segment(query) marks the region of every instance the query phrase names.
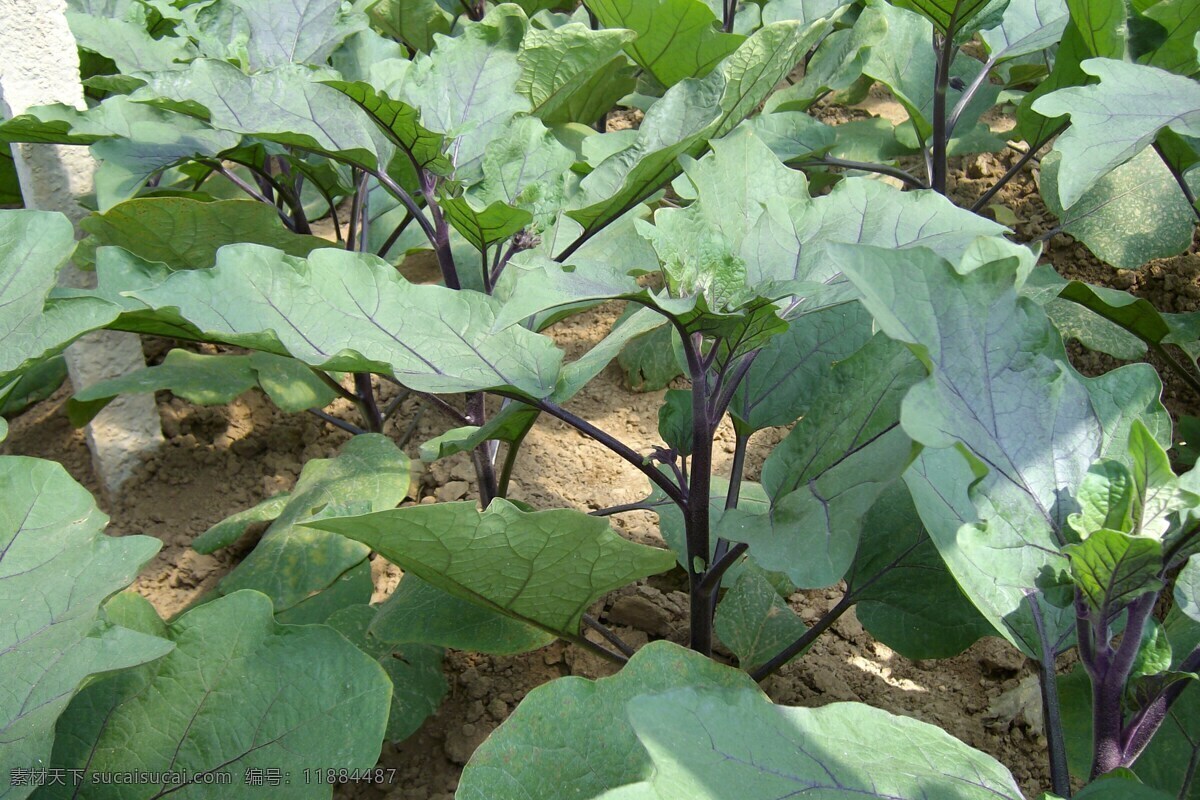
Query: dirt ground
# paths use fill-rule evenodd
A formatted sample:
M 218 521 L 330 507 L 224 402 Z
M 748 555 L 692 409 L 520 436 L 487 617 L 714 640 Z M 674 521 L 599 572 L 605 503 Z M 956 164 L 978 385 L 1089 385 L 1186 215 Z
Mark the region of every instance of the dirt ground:
M 163 393 L 158 400 L 168 445 L 148 461 L 116 502 L 99 501 L 112 518 L 110 534 L 140 533 L 159 537 L 165 545 L 134 586 L 165 616 L 175 614 L 211 588 L 250 546 L 206 556 L 191 551 L 188 544 L 210 525 L 294 484 L 305 460 L 334 455 L 349 435 L 308 414 L 283 415 L 258 393 L 248 393 L 227 407 L 197 407 Z M 929 721 L 1007 764 L 1030 797 L 1048 787 L 1044 738 L 1025 710 L 1038 707 L 1036 686 L 1021 655 L 998 639 L 986 639 L 954 659 L 913 663 L 870 639 L 850 612 L 804 656 L 768 680 L 763 687 L 779 703 L 813 706 L 850 699 Z M 532 688 L 563 675 L 609 675 L 611 667 L 586 651 L 560 642 L 521 656 L 499 657 L 450 651 L 444 665 L 451 692 L 438 712 L 408 741 L 384 746 L 380 766 L 396 770 L 391 784 L 341 786 L 336 797 L 400 800 L 450 800 L 469 755 Z M 516 469 L 511 495 L 541 508 L 572 507 L 585 510 L 640 500 L 648 490 L 642 474 L 562 423 L 543 419 L 529 436 Z M 1186 255 L 1153 263 L 1134 273 L 1105 267 L 1068 236 L 1057 235 L 1047 242 L 1047 256 L 1064 275 L 1127 288 L 1170 311 L 1191 311 L 1200 306 L 1200 258 L 1195 247 Z M 678 571 L 614 593 L 601 600 L 592 611 L 633 645 L 661 637 L 684 642 L 686 601 Z M 611 364 L 569 407 L 643 452 L 657 444 L 657 410 L 663 392 L 636 394 L 623 387 L 620 369 Z M 63 411 L 67 388 L 14 420 L 4 451 L 57 460 L 99 498 L 99 490 L 81 432 L 72 429 Z M 1035 161 L 998 199 L 1016 212 L 1018 236 L 1033 239 L 1056 224 L 1034 192 Z M 430 465 L 418 481 L 418 496 L 449 500 L 475 496 L 472 471 L 465 455 Z M 573 359 L 606 334 L 620 309 L 611 304 L 568 319 L 551 332 Z M 969 157 L 954 173 L 950 193 L 960 202 L 973 200 L 1018 157 L 1012 152 Z M 659 542 L 654 516 L 645 512 L 609 518 L 620 532 L 636 541 Z M 796 593 L 790 603 L 807 620 L 814 620 L 836 600 L 836 591 Z M 433 408 L 423 410 L 407 452 L 416 459 L 418 444 L 450 427 Z M 756 481 L 764 457 L 785 431 L 764 431 L 752 439 L 746 478 Z M 1196 413 L 1195 399 L 1167 375 L 1166 399 L 1173 412 Z M 377 601 L 395 587 L 400 571 L 377 559 Z M 419 409 L 419 400 L 409 398 L 387 432 L 401 436 Z M 733 452 L 732 431 L 723 428 L 718 437 L 716 470 L 725 472 Z M 1079 366 L 1088 371 L 1110 369 L 1115 361 L 1084 353 Z M 169 343 L 148 342 L 150 357 L 161 358 Z

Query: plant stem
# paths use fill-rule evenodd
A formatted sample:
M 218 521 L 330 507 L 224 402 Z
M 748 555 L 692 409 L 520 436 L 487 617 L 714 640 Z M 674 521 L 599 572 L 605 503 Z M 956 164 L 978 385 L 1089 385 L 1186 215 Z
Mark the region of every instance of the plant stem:
M 322 370 L 315 368 L 311 368 L 313 372 L 317 377 L 334 391 L 338 396 L 351 402 L 357 404 L 358 398 L 354 393 L 349 391 L 343 386 L 332 378 L 329 374 Z
M 1124 731 L 1123 697 L 1136 657 L 1141 645 L 1144 630 L 1157 598 L 1157 592 L 1147 592 L 1132 602 L 1128 608 L 1126 626 L 1120 643 L 1110 659 L 1102 659 L 1092 680 L 1093 756 L 1091 780 L 1118 768 L 1130 766 L 1125 751 Z
M 486 508 L 497 495 L 498 491 L 497 480 L 489 442 L 485 441 L 472 450 L 472 456 L 479 485 L 479 489 L 482 507 Z M 482 427 L 486 422 L 485 397 L 482 392 L 474 392 L 467 395 L 467 418 L 471 425 Z
M 688 502 L 680 487 L 651 465 L 650 459 L 641 455 L 608 433 L 548 400 L 541 400 L 536 403 L 536 407 L 570 425 L 606 447 L 635 467 L 640 471 L 682 509 L 686 509 Z M 527 402 L 524 398 L 516 397 L 515 399 Z
M 355 192 L 352 198 L 350 214 L 346 239 L 345 249 L 351 251 L 358 251 L 359 229 L 362 217 L 361 212 L 362 199 L 365 191 L 365 183 L 366 173 L 355 170 L 353 180 L 356 186 Z
M 686 567 L 689 579 L 690 615 L 690 648 L 706 656 L 711 656 L 713 613 L 712 593 L 705 590 L 704 579 L 710 565 L 710 504 L 712 461 L 712 442 L 715 426 L 711 416 L 709 375 L 700 353 L 701 339 L 699 335 L 689 336 L 681 325 L 676 324 L 682 340 L 691 382 L 693 447 L 687 493 L 688 503 L 684 511 L 686 548 Z
M 354 435 L 359 435 L 368 432 L 350 423 L 346 422 L 323 411 L 318 409 L 308 409 L 309 413 L 314 415 L 326 422 L 340 429 L 348 432 Z
M 976 214 L 986 205 L 989 200 L 1014 178 L 1029 161 L 1056 135 L 1067 125 L 1064 123 L 1046 136 L 1039 142 L 1031 145 L 1027 151 L 1007 170 L 1005 174 L 976 201 L 969 209 Z
M 934 43 L 937 53 L 933 107 L 933 121 L 930 188 L 944 196 L 947 192 L 948 159 L 947 155 L 949 136 L 947 114 L 947 94 L 950 77 L 950 68 L 955 54 L 954 37 L 958 8 L 956 4 L 945 36 L 939 42 L 936 36 Z
M 1186 181 L 1184 176 L 1170 161 L 1159 144 L 1156 142 L 1152 145 L 1162 161 L 1171 173 L 1184 195 L 1196 216 L 1200 221 L 1200 207 L 1197 207 L 1197 200 L 1196 196 Z
M 980 89 L 987 81 L 988 76 L 995 63 L 995 57 L 990 57 L 974 80 L 963 92 L 951 113 L 947 123 L 946 136 L 951 137 L 963 112 Z
M 731 33 L 733 29 L 736 8 L 738 0 L 725 0 L 723 4 L 723 19 L 722 30 L 726 33 Z
M 872 172 L 896 178 L 915 189 L 929 189 L 927 185 L 907 171 L 889 165 L 855 161 L 828 156 L 823 156 L 818 159 L 810 159 L 797 162 L 788 162 L 790 166 L 802 168 L 809 166 L 827 166 Z
M 376 402 L 370 373 L 355 373 L 354 377 L 359 406 L 363 415 L 369 431 L 377 433 L 382 431 L 384 418 Z
M 457 290 L 461 287 L 449 241 L 449 226 L 435 200 L 436 178 L 426 171 L 422 170 L 420 176 L 422 191 L 427 206 L 433 217 L 433 233 L 432 240 L 445 285 L 449 288 Z
M 625 642 L 610 629 L 589 614 L 584 614 L 582 618 L 583 622 L 602 636 L 619 650 L 623 654 L 628 657 L 633 657 L 635 650 Z
M 727 571 L 748 548 L 747 543 L 739 543 L 731 548 L 728 540 L 722 537 L 717 540 L 714 550 L 713 562 L 702 584 L 702 589 L 711 593 L 711 605 L 715 609 L 722 579 Z M 725 511 L 733 510 L 738 504 L 746 454 L 750 434 L 735 424 L 735 448 L 725 505 Z
M 1150 342 L 1148 343 L 1155 354 L 1161 359 L 1196 393 L 1200 395 L 1200 380 L 1173 357 L 1162 344 Z
M 377 255 L 382 258 L 386 258 L 386 254 L 395 244 L 414 218 L 411 211 L 406 210 L 406 214 L 402 221 L 393 231 L 378 250 Z
M 634 502 L 636 503 L 621 504 L 594 510 L 589 512 L 589 515 L 600 517 L 604 517 L 622 513 L 637 511 L 656 511 L 662 504 L 656 504 L 644 502 Z
M 509 442 L 506 450 L 505 459 L 501 470 L 497 488 L 497 496 L 507 498 L 511 476 L 519 453 L 520 447 L 532 426 L 529 427 L 514 442 Z
M 761 681 L 790 661 L 805 650 L 854 604 L 850 594 L 845 594 L 842 599 L 802 635 L 786 648 L 773 658 L 750 673 L 751 677 L 756 681 Z
M 1031 608 L 1032 614 L 1042 648 L 1042 657 L 1038 662 L 1044 724 L 1048 744 L 1052 790 L 1062 798 L 1071 798 L 1070 776 L 1058 693 L 1054 646 L 1049 639 L 1036 595 L 1032 593 L 1026 596 Z

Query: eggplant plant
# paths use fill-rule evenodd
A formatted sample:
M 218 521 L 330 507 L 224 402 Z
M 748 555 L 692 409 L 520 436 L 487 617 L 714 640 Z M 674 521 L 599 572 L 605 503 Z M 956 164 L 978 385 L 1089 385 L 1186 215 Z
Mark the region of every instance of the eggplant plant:
M 1127 9 L 1124 29 L 1100 19 L 1099 2 L 922 3 L 675 0 L 493 3 L 72 0 L 70 16 L 98 102 L 86 110 L 47 106 L 0 125 L 4 140 L 89 145 L 98 160 L 96 206 L 78 250 L 65 219 L 32 211 L 0 215 L 0 400 L 78 335 L 104 327 L 244 349 L 215 357 L 174 350 L 160 366 L 76 392 L 70 412 L 82 424 L 119 393 L 169 389 L 196 402 L 221 403 L 257 386 L 284 410 L 310 410 L 355 435 L 336 458 L 308 462 L 294 489 L 217 524 L 193 544 L 209 553 L 267 522 L 262 540 L 205 601 L 171 622 L 118 591 L 152 554 L 145 541 L 101 537 L 103 521 L 62 471 L 28 459 L 4 459 L 0 602 L 0 653 L 26 688 L 0 707 L 9 795 L 160 796 L 175 772 L 193 776 L 182 791 L 203 798 L 263 792 L 257 770 L 290 771 L 279 796 L 330 796 L 303 769 L 368 770 L 382 740 L 407 737 L 440 702 L 442 648 L 517 654 L 562 638 L 625 667 L 601 682 L 564 678 L 535 691 L 471 759 L 458 790 L 461 797 L 620 797 L 1023 796 L 1006 767 L 927 724 L 849 703 L 812 710 L 773 706 L 755 684 L 803 653 L 851 607 L 873 636 L 912 659 L 953 656 L 984 635 L 1001 635 L 1039 667 L 1054 795 L 1070 797 L 1072 776 L 1094 780 L 1076 797 L 1192 796 L 1199 603 L 1194 563 L 1200 478 L 1170 470 L 1171 428 L 1154 368 L 1141 363 L 1085 379 L 1067 363 L 1064 338 L 1128 352 L 1130 340 L 1197 353 L 1194 315 L 1165 315 L 1125 293 L 1062 280 L 1006 228 L 946 198 L 949 156 L 1001 143 L 979 119 L 999 97 L 988 76 L 1031 89 L 1016 117 L 1027 151 L 1005 182 L 1060 132 L 1041 178 L 1080 224 L 1125 232 L 1102 209 L 1153 152 L 1187 203 L 1195 154 L 1195 15 L 1170 0 Z M 597 510 L 535 509 L 507 498 L 527 432 L 546 415 L 595 440 L 646 478 L 645 500 Z M 658 447 L 643 449 L 571 410 L 572 398 L 622 353 L 636 362 L 653 349 L 687 380 L 662 396 Z M 423 461 L 470 453 L 479 501 L 406 505 L 411 460 L 382 430 L 401 402 L 382 402 L 384 382 L 438 410 L 454 427 L 420 446 Z M 687 647 L 655 642 L 637 652 L 590 612 L 606 593 L 678 567 L 689 595 Z M 822 123 L 805 113 L 825 94 L 884 83 L 909 113 L 908 127 Z M 604 339 L 570 362 L 550 334 L 565 316 L 608 301 L 627 307 Z M 605 520 L 630 511 L 655 511 L 667 549 L 624 541 Z M 840 591 L 830 610 L 808 626 L 786 601 L 797 588 Z M 395 562 L 406 575 L 384 605 L 372 608 L 371 553 Z M 758 431 L 790 425 L 753 483 L 746 474 L 747 450 Z M 97 271 L 95 290 L 53 289 L 56 271 L 71 257 Z M 80 555 L 107 552 L 93 592 L 67 592 Z M 400 271 L 412 252 L 432 252 L 441 281 L 413 284 Z M 133 765 L 161 779 L 123 794 L 98 777 Z M 851 155 L 924 153 L 927 177 Z M 638 128 L 608 131 L 603 122 L 618 103 L 645 111 Z M 29 607 L 25 563 L 38 563 L 48 615 Z M 733 428 L 733 462 L 719 471 L 713 445 L 722 424 Z M 43 765 L 75 779 L 74 788 L 31 783 Z M 1083 676 L 1057 677 L 1059 657 L 1075 649 Z M 325 411 L 335 397 L 358 408 L 355 422 Z M 139 718 L 181 720 L 134 737 Z M 978 31 L 988 60 L 964 56 Z M 58 611 L 56 588 L 77 604 Z

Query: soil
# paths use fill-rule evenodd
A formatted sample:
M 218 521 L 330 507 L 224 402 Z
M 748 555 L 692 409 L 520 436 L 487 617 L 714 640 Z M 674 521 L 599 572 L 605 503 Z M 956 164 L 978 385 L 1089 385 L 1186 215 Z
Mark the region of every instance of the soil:
M 334 456 L 349 435 L 312 416 L 282 414 L 258 393 L 249 393 L 226 407 L 198 407 L 162 392 L 157 400 L 168 444 L 148 460 L 115 501 L 101 497 L 82 433 L 70 427 L 63 410 L 70 388 L 66 388 L 14 420 L 4 451 L 56 460 L 92 492 L 112 519 L 110 534 L 140 533 L 159 537 L 165 546 L 133 586 L 165 616 L 175 615 L 213 587 L 253 543 L 208 557 L 189 550 L 190 541 L 212 524 L 294 484 L 307 459 Z M 998 639 L 985 639 L 954 659 L 913 663 L 871 639 L 850 612 L 806 654 L 763 683 L 777 703 L 813 706 L 850 699 L 931 722 L 1007 764 L 1029 797 L 1049 786 L 1037 691 L 1030 668 L 1016 651 Z M 612 666 L 578 647 L 558 642 L 537 651 L 505 658 L 450 650 L 444 664 L 451 692 L 439 710 L 410 740 L 385 745 L 379 766 L 395 771 L 390 783 L 339 786 L 336 797 L 400 800 L 451 800 L 462 767 L 473 751 L 532 688 L 563 675 L 595 677 L 611 674 Z M 571 507 L 584 510 L 637 501 L 646 495 L 647 483 L 638 471 L 560 422 L 543 419 L 528 437 L 514 474 L 511 496 L 539 507 Z M 1064 275 L 1126 288 L 1169 311 L 1195 310 L 1200 303 L 1200 257 L 1195 246 L 1187 255 L 1155 262 L 1136 272 L 1112 271 L 1066 235 L 1048 241 L 1047 256 Z M 612 593 L 598 602 L 592 613 L 634 645 L 661 637 L 684 643 L 686 601 L 678 571 Z M 657 412 L 663 392 L 632 393 L 614 363 L 571 403 L 570 409 L 644 452 L 657 445 Z M 1032 162 L 996 200 L 1014 210 L 1021 239 L 1035 238 L 1056 225 L 1035 194 L 1036 162 Z M 429 466 L 416 482 L 413 501 L 475 497 L 473 472 L 465 454 Z M 957 162 L 949 190 L 956 201 L 969 204 L 1019 157 L 1012 150 Z M 607 332 L 621 309 L 612 304 L 569 318 L 551 331 L 570 359 L 579 356 Z M 415 424 L 407 452 L 416 459 L 417 444 L 451 427 L 436 411 L 410 398 L 386 431 L 399 438 Z M 622 534 L 636 541 L 660 544 L 654 515 L 642 512 L 609 518 Z M 841 595 L 825 590 L 796 593 L 790 603 L 807 620 L 815 620 Z M 754 436 L 747 461 L 747 479 L 756 480 L 764 457 L 786 431 L 773 430 Z M 1174 413 L 1195 413 L 1195 399 L 1166 374 L 1168 403 Z M 377 601 L 396 585 L 400 570 L 376 559 Z M 733 451 L 732 431 L 723 428 L 718 434 L 716 470 L 726 470 Z M 1079 352 L 1079 368 L 1090 371 L 1111 369 L 1116 363 L 1106 357 Z M 171 343 L 149 342 L 150 361 L 159 360 Z M 429 263 L 411 263 L 415 276 L 429 277 Z M 352 419 L 349 407 L 331 410 Z

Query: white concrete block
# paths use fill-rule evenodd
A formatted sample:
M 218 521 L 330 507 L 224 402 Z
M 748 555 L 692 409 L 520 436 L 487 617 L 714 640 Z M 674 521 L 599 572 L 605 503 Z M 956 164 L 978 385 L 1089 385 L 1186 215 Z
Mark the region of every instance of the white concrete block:
M 0 101 L 13 116 L 33 106 L 60 103 L 83 109 L 84 103 L 76 45 L 65 18 L 66 0 L 0 0 Z M 95 467 L 107 493 L 114 497 L 145 455 L 163 444 L 160 422 L 152 395 L 125 396 L 109 406 L 88 426 L 87 435 Z M 92 190 L 94 162 L 86 147 L 21 145 L 14 147 L 14 158 L 27 207 L 62 212 L 76 222 L 89 213 L 79 205 L 76 199 Z M 81 387 L 146 366 L 137 335 L 103 331 L 84 337 L 67 350 L 66 357 L 72 385 Z M 95 277 L 69 266 L 60 278 L 62 285 L 87 286 Z

